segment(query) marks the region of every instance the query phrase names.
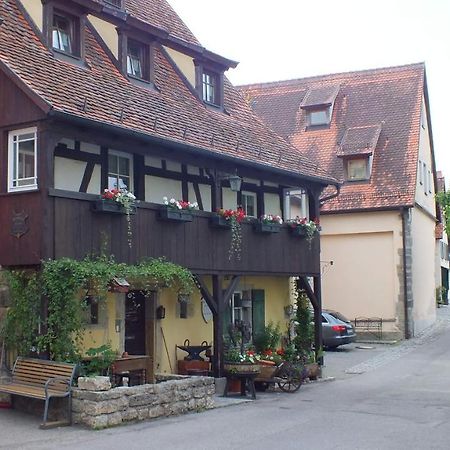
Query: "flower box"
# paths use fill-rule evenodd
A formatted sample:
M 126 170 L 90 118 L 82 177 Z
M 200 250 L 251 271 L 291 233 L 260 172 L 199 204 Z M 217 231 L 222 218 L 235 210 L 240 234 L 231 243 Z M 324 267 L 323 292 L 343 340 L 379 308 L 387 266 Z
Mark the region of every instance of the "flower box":
M 100 199 L 93 202 L 91 207 L 93 212 L 112 214 L 126 214 L 126 211 L 123 205 L 118 202 L 112 200 Z M 133 205 L 130 209 L 130 214 L 136 214 L 136 207 Z
M 261 371 L 261 367 L 259 364 L 247 363 L 229 362 L 225 362 L 224 364 L 224 368 L 227 373 L 232 374 L 240 373 L 245 374 L 250 373 L 258 373 Z
M 163 208 L 159 210 L 159 219 L 167 221 L 183 223 L 184 222 L 192 222 L 193 217 L 190 211 L 186 210 L 182 210 L 171 208 Z
M 231 227 L 231 221 L 227 220 L 223 217 L 219 215 L 215 215 L 211 217 L 210 216 L 209 222 L 210 226 L 214 228 L 225 229 L 230 229 Z
M 299 226 L 295 227 L 290 227 L 291 233 L 293 236 L 304 237 L 306 236 L 306 230 L 303 228 Z
M 258 233 L 279 233 L 281 229 L 281 225 L 277 223 L 265 223 L 261 222 L 257 221 L 259 222 L 254 222 L 253 227 L 254 231 Z

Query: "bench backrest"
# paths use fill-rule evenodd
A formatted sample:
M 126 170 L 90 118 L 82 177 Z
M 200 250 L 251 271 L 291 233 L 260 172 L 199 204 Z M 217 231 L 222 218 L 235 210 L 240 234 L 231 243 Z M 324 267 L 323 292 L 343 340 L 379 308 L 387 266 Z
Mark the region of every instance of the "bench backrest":
M 17 383 L 38 386 L 44 386 L 47 380 L 54 377 L 61 377 L 72 384 L 76 366 L 75 364 L 57 362 L 30 358 L 18 357 L 13 368 L 12 379 L 13 383 Z M 67 384 L 60 382 L 56 382 L 51 385 L 52 390 L 64 391 L 67 390 Z

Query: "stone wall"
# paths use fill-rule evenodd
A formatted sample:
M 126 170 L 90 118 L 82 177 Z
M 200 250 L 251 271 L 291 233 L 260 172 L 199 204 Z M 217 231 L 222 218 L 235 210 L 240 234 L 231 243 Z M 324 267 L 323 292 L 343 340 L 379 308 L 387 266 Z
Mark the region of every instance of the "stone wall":
M 73 422 L 85 425 L 90 428 L 97 429 L 119 425 L 131 421 L 140 421 L 164 416 L 179 415 L 187 412 L 213 408 L 215 391 L 214 378 L 208 377 L 187 377 L 183 379 L 166 381 L 161 383 L 129 387 L 119 387 L 104 391 L 90 391 L 74 389 L 73 394 Z

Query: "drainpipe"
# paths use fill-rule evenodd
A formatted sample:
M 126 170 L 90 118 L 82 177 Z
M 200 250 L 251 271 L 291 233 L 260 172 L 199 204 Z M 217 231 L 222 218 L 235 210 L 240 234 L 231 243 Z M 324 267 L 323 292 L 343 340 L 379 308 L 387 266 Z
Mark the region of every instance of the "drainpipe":
M 412 336 L 410 323 L 411 311 L 409 304 L 409 300 L 408 293 L 409 287 L 407 272 L 407 260 L 406 249 L 407 241 L 406 237 L 407 223 L 409 220 L 410 212 L 410 208 L 403 208 L 401 212 L 402 222 L 402 235 L 403 257 L 403 274 L 404 296 L 404 330 L 406 339 L 410 339 Z
M 327 201 L 332 199 L 338 196 L 340 192 L 341 186 L 339 185 L 335 185 L 336 189 L 336 192 L 327 196 L 324 197 L 320 199 L 320 204 L 322 205 Z

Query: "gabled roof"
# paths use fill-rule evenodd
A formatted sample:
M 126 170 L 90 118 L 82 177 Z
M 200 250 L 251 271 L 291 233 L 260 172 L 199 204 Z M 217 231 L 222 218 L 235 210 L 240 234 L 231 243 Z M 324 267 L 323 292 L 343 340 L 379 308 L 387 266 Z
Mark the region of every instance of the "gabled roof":
M 275 131 L 297 147 L 299 154 L 307 156 L 343 183 L 344 177 L 343 156 L 373 153 L 372 171 L 370 180 L 362 182 L 347 182 L 342 185 L 340 195 L 323 205 L 322 212 L 394 208 L 414 205 L 419 144 L 421 101 L 424 94 L 424 63 L 396 67 L 327 75 L 284 81 L 249 85 L 240 87 L 256 113 Z M 338 85 L 340 89 L 335 100 L 332 119 L 330 126 L 307 129 L 306 112 L 301 109 L 309 92 L 330 91 Z
M 55 112 L 68 118 L 73 117 L 131 132 L 143 137 L 151 137 L 205 151 L 212 155 L 234 158 L 276 171 L 281 170 L 287 174 L 309 178 L 324 184 L 330 183 L 335 184 L 336 180 L 306 157 L 298 154 L 296 150 L 270 129 L 254 114 L 241 95 L 229 82 L 225 81 L 224 104 L 226 113 L 209 109 L 199 101 L 181 79 L 164 50 L 159 46 L 156 51 L 155 70 L 155 91 L 131 84 L 118 70 L 96 40 L 88 25 L 86 29 L 86 68 L 56 59 L 35 35 L 33 29 L 21 13 L 14 0 L 3 0 L 2 13 L 5 20 L 0 27 L 0 69 L 20 80 L 33 94 L 38 96 Z
M 166 0 L 122 0 L 123 10 L 133 17 L 139 20 L 169 33 L 173 36 L 186 42 L 191 44 L 200 45 L 200 43 Z M 92 0 L 97 3 L 108 6 L 108 3 L 103 0 Z

